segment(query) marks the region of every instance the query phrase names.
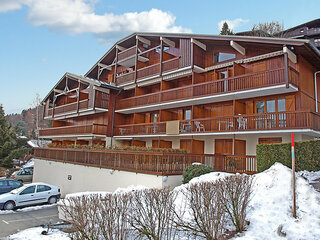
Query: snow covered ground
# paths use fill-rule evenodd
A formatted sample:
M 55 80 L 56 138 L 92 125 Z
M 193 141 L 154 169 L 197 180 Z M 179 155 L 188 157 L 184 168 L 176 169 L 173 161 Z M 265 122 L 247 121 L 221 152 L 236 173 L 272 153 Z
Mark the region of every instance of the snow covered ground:
M 44 204 L 46 205 L 33 206 L 20 208 L 15 210 L 0 210 L 0 215 L 4 214 L 8 214 L 18 212 L 27 212 L 41 209 L 46 208 L 52 207 L 58 205 L 56 204 Z
M 290 169 L 277 162 L 269 169 L 261 173 L 254 175 L 254 186 L 252 199 L 249 205 L 248 214 L 247 218 L 250 222 L 250 224 L 245 232 L 236 236 L 232 239 L 259 240 L 279 239 L 302 240 L 316 240 L 320 239 L 320 193 L 315 191 L 305 178 L 301 177 L 301 171 L 297 176 L 296 184 L 297 196 L 297 218 L 292 218 L 292 174 Z M 32 228 L 11 236 L 9 239 L 23 240 L 52 239 L 65 240 L 69 239 L 66 234 L 57 230 L 48 236 L 44 236 L 40 235 L 42 228 Z M 190 184 L 202 181 L 213 181 L 231 174 L 225 173 L 213 172 L 191 180 Z M 303 174 L 310 182 L 320 177 L 320 172 L 309 173 L 304 170 Z M 177 191 L 184 187 L 183 185 L 174 189 Z M 131 187 L 130 190 L 141 188 L 141 186 L 137 187 Z M 130 189 L 120 189 L 117 191 L 127 191 Z

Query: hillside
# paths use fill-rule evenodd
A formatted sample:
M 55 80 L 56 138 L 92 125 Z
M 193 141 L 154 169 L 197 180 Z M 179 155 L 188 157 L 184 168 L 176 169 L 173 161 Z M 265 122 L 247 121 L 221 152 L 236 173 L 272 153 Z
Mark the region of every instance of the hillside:
M 23 110 L 20 114 L 9 114 L 5 116 L 12 125 L 13 126 L 17 128 L 17 131 L 19 135 L 21 135 L 25 136 L 29 138 L 35 138 L 36 122 L 36 108 L 31 108 Z M 52 124 L 51 121 L 45 120 L 43 118 L 43 106 L 39 106 L 39 128 L 46 128 L 51 127 Z

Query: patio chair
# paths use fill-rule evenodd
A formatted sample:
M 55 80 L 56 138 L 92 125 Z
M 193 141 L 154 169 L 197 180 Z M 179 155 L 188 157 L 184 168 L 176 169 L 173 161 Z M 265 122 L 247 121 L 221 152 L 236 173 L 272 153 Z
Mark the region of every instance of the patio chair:
M 204 125 L 199 122 L 200 121 L 195 121 L 194 123 L 196 127 L 196 131 L 200 131 L 198 132 L 202 131 L 200 130 L 205 131 L 205 129 Z

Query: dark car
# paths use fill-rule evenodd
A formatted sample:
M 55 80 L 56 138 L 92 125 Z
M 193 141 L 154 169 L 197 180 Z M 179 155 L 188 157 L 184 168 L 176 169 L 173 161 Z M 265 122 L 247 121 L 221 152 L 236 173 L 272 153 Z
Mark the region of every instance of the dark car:
M 21 187 L 24 184 L 20 182 L 15 180 L 7 179 L 9 180 L 0 180 L 0 194 L 1 194 L 9 192 L 14 189 Z

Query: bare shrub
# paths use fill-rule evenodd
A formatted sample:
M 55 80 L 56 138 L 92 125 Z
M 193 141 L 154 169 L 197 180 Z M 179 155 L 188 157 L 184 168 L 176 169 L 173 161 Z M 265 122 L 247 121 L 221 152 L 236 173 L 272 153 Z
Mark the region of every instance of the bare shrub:
M 174 202 L 176 198 L 176 193 L 167 188 L 161 189 L 146 189 L 133 192 L 130 217 L 130 224 L 137 234 L 137 237 L 141 238 L 145 238 L 155 240 L 168 240 L 175 239 L 176 235 L 176 230 L 173 223 L 174 213 Z
M 73 225 L 75 232 L 70 234 L 71 239 L 79 240 L 85 240 L 83 239 L 94 240 L 99 239 L 118 240 L 127 239 L 130 233 L 127 218 L 130 205 L 130 195 L 127 193 L 121 193 L 119 194 L 113 194 L 101 195 L 99 194 L 85 195 L 78 197 L 72 197 L 68 198 L 63 201 L 62 209 L 66 217 Z
M 245 228 L 245 222 L 247 211 L 248 204 L 250 200 L 250 197 L 252 193 L 253 179 L 251 176 L 243 175 L 235 175 L 229 176 L 218 180 L 217 183 L 219 185 L 218 192 L 219 198 L 221 202 L 222 206 L 230 218 L 233 224 L 238 232 L 242 232 Z
M 101 233 L 100 229 L 97 229 L 98 218 L 96 216 L 99 210 L 100 202 L 101 195 L 87 195 L 89 196 L 82 195 L 84 196 L 71 197 L 64 200 L 61 208 L 64 213 L 65 217 L 72 223 L 75 230 L 76 231 L 70 234 L 71 239 L 99 239 Z
M 131 195 L 128 193 L 113 193 L 115 194 L 110 194 L 105 198 L 101 199 L 101 203 L 100 213 L 101 211 L 100 219 L 97 227 L 101 229 L 102 236 L 106 239 L 113 240 L 120 240 L 127 239 L 130 234 L 128 216 L 130 209 L 131 199 Z
M 219 197 L 218 191 L 219 187 L 217 183 L 207 182 L 202 182 L 190 185 L 189 185 L 184 193 L 185 198 L 186 202 L 183 208 L 185 208 L 176 210 L 176 224 L 179 229 L 186 232 L 188 235 L 188 232 L 197 237 L 204 237 L 207 239 L 212 240 L 217 239 L 223 234 L 225 219 L 224 209 L 221 206 L 221 201 Z

